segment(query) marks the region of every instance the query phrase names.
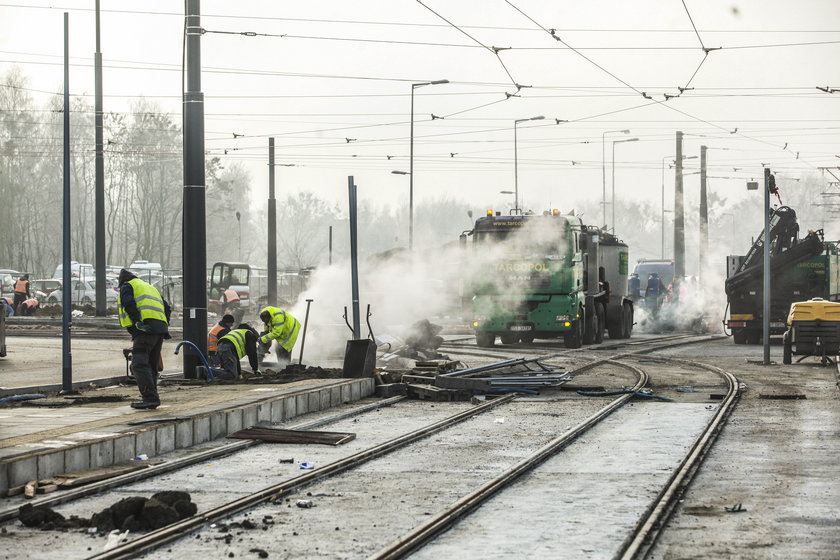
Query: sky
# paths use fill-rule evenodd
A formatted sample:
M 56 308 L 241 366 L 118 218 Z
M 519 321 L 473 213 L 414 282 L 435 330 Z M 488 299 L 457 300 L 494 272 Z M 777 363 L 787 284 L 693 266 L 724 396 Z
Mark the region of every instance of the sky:
M 820 181 L 836 193 L 840 161 L 840 88 L 840 28 L 840 3 L 835 0 L 686 0 L 566 2 L 527 0 L 256 1 L 202 1 L 201 55 L 207 154 L 220 157 L 224 166 L 239 162 L 252 173 L 255 207 L 267 199 L 268 137 L 276 138 L 277 196 L 307 189 L 346 208 L 347 176 L 355 177 L 360 201 L 393 206 L 408 205 L 409 177 L 391 172 L 410 170 L 411 95 L 414 91 L 414 202 L 449 196 L 480 212 L 487 207 L 512 207 L 517 192 L 522 209 L 567 211 L 582 201 L 609 201 L 614 187 L 617 199 L 649 200 L 658 206 L 664 188 L 667 208 L 673 204 L 673 171 L 667 168 L 676 152 L 675 132 L 683 131 L 688 204 L 699 190 L 698 159 L 701 144 L 708 147 L 709 190 L 733 200 L 757 195 L 746 190 L 746 181 L 759 179 L 769 165 L 783 189 L 795 189 L 803 177 Z M 154 0 L 133 3 L 101 0 L 101 50 L 104 62 L 104 110 L 130 113 L 132 101 L 143 96 L 180 121 L 184 4 Z M 94 0 L 0 2 L 0 77 L 16 65 L 29 79 L 30 92 L 39 102 L 63 89 L 63 13 L 69 13 L 70 92 L 93 103 Z M 416 87 L 412 84 L 438 80 L 450 83 Z

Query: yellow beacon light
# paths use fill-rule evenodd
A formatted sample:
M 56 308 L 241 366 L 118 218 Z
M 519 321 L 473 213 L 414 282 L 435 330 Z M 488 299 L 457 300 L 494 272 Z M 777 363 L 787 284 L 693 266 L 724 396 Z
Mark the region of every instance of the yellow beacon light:
M 486 212 L 487 216 L 491 216 L 493 215 L 493 211 L 492 209 L 488 209 Z

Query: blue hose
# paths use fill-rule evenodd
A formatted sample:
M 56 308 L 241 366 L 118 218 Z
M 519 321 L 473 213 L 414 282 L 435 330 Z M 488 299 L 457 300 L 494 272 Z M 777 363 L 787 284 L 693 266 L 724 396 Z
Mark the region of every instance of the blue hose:
M 206 369 L 207 374 L 209 381 L 214 381 L 215 377 L 213 373 L 213 369 L 209 365 L 204 355 L 195 344 L 189 341 L 182 341 L 176 346 L 175 351 L 176 356 L 181 348 L 185 343 L 194 349 L 201 359 Z

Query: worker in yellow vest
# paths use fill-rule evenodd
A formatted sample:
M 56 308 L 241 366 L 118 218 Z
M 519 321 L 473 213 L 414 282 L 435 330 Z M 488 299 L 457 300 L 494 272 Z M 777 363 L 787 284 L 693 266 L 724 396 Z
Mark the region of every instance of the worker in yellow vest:
M 120 325 L 127 329 L 132 338 L 131 362 L 130 367 L 135 378 L 143 401 L 131 402 L 131 407 L 137 409 L 155 409 L 161 404 L 156 386 L 157 380 L 157 368 L 161 358 L 162 340 L 171 338 L 168 330 L 168 326 L 171 309 L 156 288 L 136 276 L 124 268 L 119 275 L 119 295 L 117 300 Z
M 255 375 L 261 375 L 258 365 L 258 359 L 256 346 L 258 338 L 256 331 L 247 323 L 243 323 L 219 339 L 217 351 L 222 370 L 216 370 L 216 378 L 232 380 L 241 377 L 241 367 L 240 360 L 247 355 L 252 370 Z
M 270 346 L 272 340 L 276 340 L 279 346 L 277 352 L 279 362 L 284 365 L 290 363 L 291 359 L 291 352 L 295 344 L 301 326 L 299 321 L 288 312 L 280 308 L 271 306 L 264 307 L 260 314 L 260 318 L 264 324 L 264 331 L 259 339 L 261 344 Z

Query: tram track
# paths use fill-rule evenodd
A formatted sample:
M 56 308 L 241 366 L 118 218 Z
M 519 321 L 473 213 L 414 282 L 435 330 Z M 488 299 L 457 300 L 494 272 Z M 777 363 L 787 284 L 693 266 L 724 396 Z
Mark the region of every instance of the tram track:
M 300 489 L 353 469 L 369 461 L 401 448 L 497 406 L 509 404 L 516 397 L 509 395 L 486 403 L 415 431 L 322 467 L 316 470 L 261 489 L 248 495 L 205 511 L 183 521 L 146 534 L 114 549 L 91 557 L 96 559 L 133 557 L 171 542 L 216 520 L 224 519 L 260 504 L 275 501 Z M 531 456 L 521 461 L 490 482 L 458 501 L 463 512 L 444 513 L 436 517 L 441 519 L 419 532 L 428 535 L 431 527 L 439 523 L 444 527 L 467 514 L 485 501 L 484 494 L 491 495 L 502 490 L 513 481 L 567 446 L 582 434 L 633 398 L 633 394 L 625 394 L 613 400 L 606 406 L 577 425 L 544 445 Z M 593 359 L 574 371 L 580 374 L 604 364 L 621 367 L 634 373 L 638 378 L 632 390 L 639 390 L 647 384 L 648 378 L 643 369 L 619 362 L 615 357 Z M 238 442 L 213 451 L 214 456 L 231 454 L 251 446 L 254 442 Z M 293 426 L 298 429 L 307 429 L 331 423 L 338 418 L 329 417 L 317 421 Z M 127 479 L 123 482 L 117 481 L 98 489 L 89 488 L 86 495 L 132 481 Z M 54 505 L 74 499 L 57 496 L 53 501 L 41 500 L 37 504 Z M 344 418 L 362 413 L 358 408 L 343 414 Z M 178 467 L 210 459 L 209 454 Z M 10 519 L 11 512 L 0 512 L 0 520 Z M 381 558 L 402 557 L 406 552 L 401 552 L 394 556 L 386 555 Z M 669 337 L 669 345 L 660 345 L 664 348 L 674 344 L 674 337 Z M 653 350 L 641 349 L 629 354 L 633 355 Z M 401 398 L 397 398 L 386 404 L 396 404 Z M 152 477 L 162 471 L 147 473 Z

